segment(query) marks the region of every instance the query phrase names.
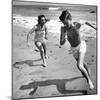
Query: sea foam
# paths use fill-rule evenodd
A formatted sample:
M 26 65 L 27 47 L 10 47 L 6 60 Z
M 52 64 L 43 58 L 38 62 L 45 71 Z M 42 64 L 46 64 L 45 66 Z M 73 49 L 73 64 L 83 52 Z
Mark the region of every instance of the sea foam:
M 13 15 L 13 25 L 17 25 L 23 27 L 31 29 L 33 26 L 37 24 L 37 17 L 30 17 L 18 15 Z M 48 31 L 51 33 L 53 33 L 53 35 L 60 35 L 60 28 L 62 24 L 59 20 L 60 19 L 55 19 L 57 20 L 51 20 L 46 23 L 48 28 Z M 96 37 L 96 30 L 95 30 L 89 26 L 85 25 L 82 25 L 81 30 L 80 28 L 81 34 L 81 36 L 94 37 Z M 91 21 L 91 24 L 94 26 L 96 26 L 96 23 Z M 81 20 L 78 22 L 82 22 L 80 23 L 85 22 L 85 20 Z

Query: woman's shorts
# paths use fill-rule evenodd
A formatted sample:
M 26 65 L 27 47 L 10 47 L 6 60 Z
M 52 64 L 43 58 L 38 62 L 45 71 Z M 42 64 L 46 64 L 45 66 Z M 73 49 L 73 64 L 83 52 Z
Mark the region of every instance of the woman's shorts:
M 46 43 L 46 39 L 44 38 L 36 38 L 35 37 L 34 42 L 37 42 Z

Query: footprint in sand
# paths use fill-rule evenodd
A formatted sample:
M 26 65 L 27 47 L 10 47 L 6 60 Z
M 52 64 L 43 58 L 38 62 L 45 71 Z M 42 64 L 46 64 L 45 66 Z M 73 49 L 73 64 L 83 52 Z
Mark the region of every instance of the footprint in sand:
M 95 57 L 93 55 L 90 57 Z
M 13 20 L 16 20 L 16 18 L 13 18 Z
M 24 30 L 23 33 L 26 33 Z
M 50 53 L 52 53 L 52 50 L 50 50 Z
M 57 60 L 57 57 L 54 57 L 55 60 Z
M 40 50 L 36 49 L 33 51 L 40 52 L 38 51 Z
M 91 62 L 94 62 L 94 59 L 92 59 Z

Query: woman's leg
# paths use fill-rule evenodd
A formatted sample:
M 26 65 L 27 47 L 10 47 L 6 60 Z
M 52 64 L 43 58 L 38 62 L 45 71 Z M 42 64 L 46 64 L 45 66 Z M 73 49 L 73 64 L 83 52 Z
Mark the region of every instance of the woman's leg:
M 94 87 L 92 82 L 90 78 L 90 76 L 88 70 L 86 66 L 84 66 L 83 61 L 84 63 L 84 59 L 85 53 L 81 52 L 79 52 L 79 57 L 78 58 L 77 65 L 79 69 L 83 75 L 86 79 L 90 87 L 90 89 L 93 89 Z
M 43 62 L 43 67 L 46 67 L 46 62 L 44 54 L 44 49 L 43 51 L 42 43 L 40 42 L 35 42 L 36 47 L 39 49 L 41 58 L 42 58 Z
M 42 44 L 44 52 L 45 59 L 46 57 L 47 59 L 46 50 L 46 45 L 44 41 Z

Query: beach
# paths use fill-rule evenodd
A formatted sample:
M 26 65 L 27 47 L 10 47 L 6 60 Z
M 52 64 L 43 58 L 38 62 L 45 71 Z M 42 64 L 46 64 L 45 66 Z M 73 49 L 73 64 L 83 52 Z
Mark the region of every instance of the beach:
M 12 25 L 12 75 L 12 81 L 13 99 L 26 98 L 48 97 L 63 96 L 85 95 L 87 95 L 97 94 L 97 34 L 96 30 L 93 29 L 88 26 L 84 25 L 82 26 L 81 30 L 81 34 L 84 39 L 85 39 L 87 46 L 87 50 L 85 58 L 85 60 L 89 69 L 94 86 L 94 90 L 90 90 L 85 78 L 82 75 L 78 69 L 76 65 L 76 62 L 72 54 L 69 53 L 70 45 L 67 40 L 65 44 L 62 48 L 59 48 L 60 31 L 61 23 L 58 18 L 61 12 L 61 11 L 51 11 L 49 12 L 45 10 L 42 11 L 38 9 L 36 14 L 36 8 L 35 10 L 18 8 L 14 8 L 13 12 Z M 47 24 L 49 33 L 48 34 L 48 39 L 46 44 L 47 46 L 47 53 L 48 57 L 47 62 L 47 67 L 44 68 L 41 64 L 42 63 L 39 52 L 36 51 L 37 48 L 34 44 L 34 33 L 31 37 L 30 42 L 30 47 L 28 47 L 27 42 L 27 35 L 29 31 L 37 22 L 37 17 L 39 14 L 43 14 L 43 12 L 45 13 L 47 17 L 47 18 L 51 20 L 45 24 Z M 81 11 L 71 11 L 73 16 L 74 16 L 74 21 L 87 21 L 89 22 L 96 27 L 97 27 L 96 18 L 96 14 L 94 13 L 90 13 L 90 11 L 85 11 L 81 13 Z M 52 12 L 54 14 L 56 15 L 52 15 Z

